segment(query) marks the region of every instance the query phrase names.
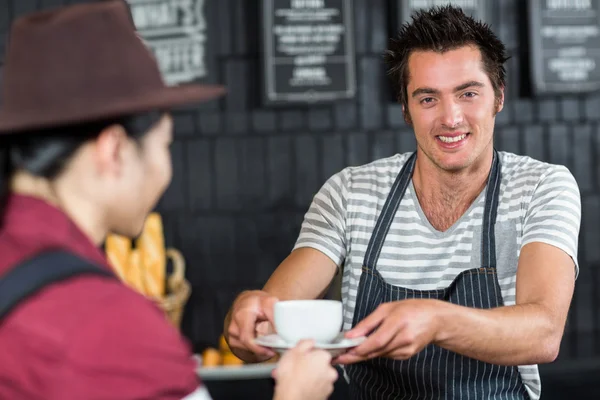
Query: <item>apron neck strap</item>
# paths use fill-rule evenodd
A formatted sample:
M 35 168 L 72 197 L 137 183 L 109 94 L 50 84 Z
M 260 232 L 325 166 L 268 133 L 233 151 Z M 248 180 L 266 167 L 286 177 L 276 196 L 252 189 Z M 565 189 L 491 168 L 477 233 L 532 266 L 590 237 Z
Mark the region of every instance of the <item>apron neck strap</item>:
M 485 199 L 485 205 L 483 217 L 482 231 L 481 258 L 482 267 L 492 268 L 496 267 L 495 232 L 495 226 L 499 201 L 500 188 L 501 182 L 501 164 L 496 150 L 494 150 L 493 157 L 492 167 L 488 177 Z
M 374 271 L 386 237 L 398 208 L 412 177 L 416 159 L 416 153 L 415 151 L 405 163 L 397 177 L 387 197 L 379 217 L 377 221 L 365 254 L 364 267 Z
M 365 254 L 364 267 L 368 269 L 375 270 L 384 242 L 400 203 L 412 178 L 416 160 L 416 152 L 414 152 L 406 162 L 397 177 L 388 195 L 374 229 Z M 494 149 L 492 166 L 486 187 L 485 206 L 483 215 L 481 257 L 482 266 L 495 268 L 496 264 L 495 243 L 495 226 L 499 197 L 501 177 L 501 167 L 497 151 Z

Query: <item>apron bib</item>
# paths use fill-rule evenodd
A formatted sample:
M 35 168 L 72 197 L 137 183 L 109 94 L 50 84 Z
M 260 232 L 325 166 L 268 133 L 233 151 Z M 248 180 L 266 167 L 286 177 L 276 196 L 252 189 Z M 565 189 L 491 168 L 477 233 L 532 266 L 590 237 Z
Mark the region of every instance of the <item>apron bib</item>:
M 372 359 L 345 367 L 350 380 L 350 391 L 352 399 L 411 399 L 415 400 L 426 399 L 490 399 L 521 400 L 529 398 L 517 367 L 496 365 L 472 359 L 431 344 L 407 360 L 393 360 L 385 358 Z M 393 185 L 376 224 L 365 255 L 357 296 L 353 326 L 369 315 L 382 303 L 418 298 L 443 300 L 458 305 L 486 309 L 503 306 L 503 301 L 496 271 L 495 244 L 495 226 L 500 188 L 501 166 L 496 151 L 487 184 L 483 220 L 481 255 L 482 267 L 464 271 L 456 277 L 448 288 L 436 290 L 415 290 L 391 285 L 385 282 L 376 267 L 385 239 L 397 210 L 412 176 L 416 159 L 416 152 L 412 155 L 403 167 Z

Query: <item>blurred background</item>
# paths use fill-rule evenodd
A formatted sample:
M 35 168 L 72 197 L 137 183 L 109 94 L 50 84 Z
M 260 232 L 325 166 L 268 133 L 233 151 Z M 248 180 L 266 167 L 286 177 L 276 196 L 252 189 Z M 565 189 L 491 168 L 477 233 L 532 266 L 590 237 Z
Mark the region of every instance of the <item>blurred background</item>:
M 242 290 L 260 288 L 293 247 L 305 212 L 315 194 L 328 177 L 345 167 L 416 149 L 414 137 L 395 101 L 382 59 L 388 40 L 413 9 L 450 1 L 398 0 L 129 0 L 133 19 L 147 45 L 154 51 L 166 81 L 172 84 L 191 82 L 222 83 L 229 89 L 224 99 L 175 112 L 174 180 L 156 210 L 162 217 L 166 245 L 179 250 L 186 260 L 186 277 L 192 288 L 180 328 L 198 354 L 208 347 L 217 347 L 224 317 L 235 296 Z M 567 166 L 575 176 L 581 189 L 583 213 L 579 250 L 580 272 L 559 359 L 552 365 L 542 367 L 543 399 L 600 398 L 598 385 L 600 342 L 599 280 L 600 246 L 600 57 L 600 0 L 562 0 L 468 0 L 451 2 L 489 23 L 510 51 L 505 109 L 496 117 L 496 148 Z M 0 70 L 11 20 L 24 13 L 79 2 L 75 0 L 0 0 Z M 270 398 L 270 379 L 209 384 L 215 399 Z M 333 397 L 346 398 L 342 381 Z M 316 27 L 307 33 L 299 25 Z

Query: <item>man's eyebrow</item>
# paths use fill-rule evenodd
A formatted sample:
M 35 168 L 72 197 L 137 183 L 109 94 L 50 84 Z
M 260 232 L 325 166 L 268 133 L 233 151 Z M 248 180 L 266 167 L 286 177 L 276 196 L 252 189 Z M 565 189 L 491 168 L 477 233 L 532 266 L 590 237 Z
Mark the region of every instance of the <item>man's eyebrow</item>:
M 464 83 L 454 88 L 454 92 L 456 92 L 461 91 L 470 87 L 484 87 L 484 85 L 482 82 L 474 81 L 470 81 L 465 83 Z
M 413 98 L 419 95 L 426 94 L 440 94 L 439 90 L 432 88 L 427 87 L 418 88 L 413 91 L 411 95 Z M 454 88 L 454 92 L 461 91 L 470 87 L 484 87 L 484 84 L 482 82 L 474 81 L 470 81 L 462 84 Z
M 440 92 L 436 89 L 425 87 L 421 88 L 418 88 L 412 92 L 412 96 L 413 98 L 419 95 L 424 94 L 439 94 Z

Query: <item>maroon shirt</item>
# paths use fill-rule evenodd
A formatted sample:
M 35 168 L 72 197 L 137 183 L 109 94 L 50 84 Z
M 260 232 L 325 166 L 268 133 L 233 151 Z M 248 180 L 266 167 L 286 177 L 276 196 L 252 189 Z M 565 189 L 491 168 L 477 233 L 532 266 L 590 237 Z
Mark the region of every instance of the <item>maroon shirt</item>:
M 180 399 L 195 391 L 199 385 L 189 347 L 178 331 L 167 322 L 162 312 L 152 303 L 117 280 L 88 275 L 51 285 L 17 306 L 0 324 L 0 399 L 43 399 L 52 400 L 87 399 Z M 13 194 L 7 204 L 4 226 L 0 232 L 0 276 L 21 261 L 49 248 L 65 249 L 106 268 L 110 268 L 102 251 L 60 210 L 39 199 Z

